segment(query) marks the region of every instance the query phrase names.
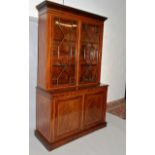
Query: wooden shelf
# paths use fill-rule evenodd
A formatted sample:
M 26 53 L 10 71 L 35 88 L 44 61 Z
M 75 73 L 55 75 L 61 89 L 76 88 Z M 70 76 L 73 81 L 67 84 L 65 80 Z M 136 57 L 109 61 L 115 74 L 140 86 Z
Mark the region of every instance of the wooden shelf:
M 64 39 L 63 42 L 64 43 L 68 44 L 68 42 L 72 43 L 76 43 L 78 41 L 74 40 L 70 40 Z M 63 40 L 54 39 L 54 42 L 61 42 Z
M 82 45 L 89 44 L 97 44 L 98 46 L 99 42 L 87 41 L 81 41 Z
M 79 64 L 82 66 L 96 66 L 98 64 Z
M 75 67 L 75 64 L 53 64 L 53 67 Z

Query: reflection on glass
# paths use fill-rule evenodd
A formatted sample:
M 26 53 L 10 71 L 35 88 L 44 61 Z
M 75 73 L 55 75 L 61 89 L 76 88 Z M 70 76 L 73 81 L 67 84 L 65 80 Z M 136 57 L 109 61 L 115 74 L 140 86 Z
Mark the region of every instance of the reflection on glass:
M 80 71 L 81 69 L 80 78 L 80 82 L 96 82 L 97 78 L 98 70 L 98 57 L 99 39 L 99 27 L 94 25 L 86 24 L 82 24 L 81 39 L 81 43 L 80 60 Z
M 72 20 L 68 20 L 59 18 L 55 18 L 54 21 L 54 41 L 53 54 L 52 77 L 52 81 L 53 85 L 60 85 L 67 84 L 71 85 L 75 84 L 76 79 L 75 76 L 75 66 L 76 68 L 75 61 L 76 48 L 77 28 L 77 22 Z

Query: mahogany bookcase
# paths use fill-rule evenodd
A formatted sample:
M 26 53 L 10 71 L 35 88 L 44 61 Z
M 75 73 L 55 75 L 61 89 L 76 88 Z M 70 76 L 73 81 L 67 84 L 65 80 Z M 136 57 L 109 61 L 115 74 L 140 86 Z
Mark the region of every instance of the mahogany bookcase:
M 108 18 L 97 15 L 48 1 L 45 1 L 36 6 L 39 13 L 38 30 L 38 77 L 37 86 L 36 109 L 36 127 L 35 134 L 49 151 L 70 141 L 95 130 L 106 126 L 105 116 L 107 99 L 107 93 L 108 85 L 100 83 L 101 65 L 103 34 L 104 21 Z

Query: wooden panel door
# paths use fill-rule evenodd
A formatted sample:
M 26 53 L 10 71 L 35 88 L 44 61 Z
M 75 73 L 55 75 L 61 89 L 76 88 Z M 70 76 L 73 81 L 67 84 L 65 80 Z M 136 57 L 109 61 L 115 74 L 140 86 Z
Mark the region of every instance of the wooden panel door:
M 81 129 L 82 109 L 82 96 L 70 96 L 72 97 L 63 98 L 59 97 L 57 100 L 56 98 L 54 103 L 55 105 L 55 139 L 60 139 L 71 135 L 77 132 Z
M 55 88 L 61 87 L 65 87 L 72 86 L 76 85 L 76 67 L 77 69 L 76 62 L 77 51 L 78 31 L 78 22 L 75 20 L 62 17 L 53 17 L 52 20 L 53 25 L 52 44 L 52 51 L 51 60 L 52 58 L 51 65 L 51 83 L 52 87 L 57 87 Z
M 84 127 L 88 127 L 93 126 L 97 124 L 105 121 L 105 117 L 106 101 L 106 97 L 105 93 L 101 92 L 100 93 L 96 93 L 87 95 L 85 96 L 84 109 Z

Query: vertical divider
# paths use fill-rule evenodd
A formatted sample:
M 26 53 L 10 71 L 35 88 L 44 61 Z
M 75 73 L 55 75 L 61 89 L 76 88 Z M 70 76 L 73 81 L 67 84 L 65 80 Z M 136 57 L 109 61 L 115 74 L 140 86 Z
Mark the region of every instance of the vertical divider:
M 100 25 L 100 35 L 99 46 L 98 59 L 98 85 L 100 82 L 101 76 L 100 78 L 101 74 L 101 70 L 102 58 L 102 50 L 103 42 L 102 44 L 103 40 L 104 26 L 104 25 L 102 22 Z
M 48 89 L 50 89 L 52 85 L 52 78 L 51 80 L 52 74 L 52 61 L 53 47 L 53 36 L 52 38 L 53 34 L 53 27 L 52 29 L 53 23 L 53 18 L 51 14 L 48 14 L 48 20 L 47 27 L 48 31 L 47 36 L 47 50 L 48 56 L 47 54 L 48 63 L 48 67 L 47 67 L 48 69 L 47 82 L 48 80 L 47 85 Z
M 76 61 L 77 66 L 76 69 L 76 86 L 79 86 L 79 81 L 80 67 L 80 50 L 81 46 L 80 48 L 81 40 L 81 30 L 80 32 L 81 28 L 81 23 L 82 23 L 79 19 L 78 24 L 78 34 L 77 39 L 78 37 L 77 46 L 76 58 L 77 56 Z

